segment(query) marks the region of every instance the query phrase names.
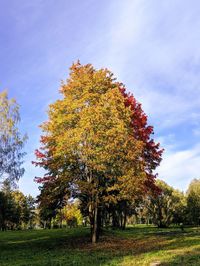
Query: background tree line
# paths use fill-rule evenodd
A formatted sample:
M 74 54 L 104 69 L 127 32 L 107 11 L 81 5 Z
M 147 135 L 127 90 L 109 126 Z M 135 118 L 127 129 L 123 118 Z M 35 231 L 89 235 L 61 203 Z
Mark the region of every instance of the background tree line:
M 200 179 L 194 179 L 190 184 L 186 193 L 184 193 L 170 186 L 165 182 L 161 180 L 157 180 L 157 185 L 161 191 L 159 195 L 153 195 L 141 198 L 136 201 L 132 202 L 129 206 L 125 206 L 125 202 L 121 202 L 115 207 L 110 206 L 102 211 L 101 222 L 101 227 L 108 227 L 124 229 L 127 224 L 132 225 L 140 223 L 141 224 L 153 224 L 159 227 L 164 228 L 171 225 L 180 226 L 181 224 L 199 226 L 200 224 Z M 85 226 L 90 224 L 88 213 L 84 208 L 83 201 L 75 200 L 66 201 L 65 205 L 61 208 L 55 208 L 48 200 L 41 201 L 41 194 L 37 200 L 30 196 L 26 196 L 18 190 L 12 189 L 8 182 L 4 182 L 0 191 L 0 230 L 14 230 L 27 229 L 42 228 L 46 229 L 81 226 Z
M 186 193 L 184 193 L 170 186 L 164 181 L 158 180 L 156 182 L 161 191 L 159 195 L 149 195 L 139 202 L 137 209 L 137 222 L 144 223 L 151 223 L 156 225 L 162 228 L 170 226 L 171 224 L 178 225 L 182 224 L 187 225 L 200 225 L 200 179 L 194 179 L 190 184 Z
M 131 201 L 127 207 L 126 202 L 121 202 L 114 206 L 111 205 L 101 211 L 101 227 L 108 227 L 124 229 L 126 225 L 143 224 L 150 224 L 155 225 L 160 228 L 168 227 L 172 225 L 177 226 L 184 226 L 188 225 L 199 226 L 200 224 L 200 179 L 195 179 L 191 181 L 186 193 L 184 193 L 170 186 L 165 182 L 161 180 L 157 180 L 156 183 L 160 190 L 159 194 L 152 194 L 147 196 L 143 196 L 132 202 Z M 40 200 L 38 207 L 43 226 L 48 228 L 68 226 L 85 225 L 89 225 L 90 223 L 87 210 L 83 201 L 75 201 L 75 204 L 66 202 L 64 207 L 55 209 L 52 204 L 44 204 L 46 201 L 42 199 L 40 194 L 39 198 Z M 68 208 L 70 210 L 68 215 L 67 212 Z

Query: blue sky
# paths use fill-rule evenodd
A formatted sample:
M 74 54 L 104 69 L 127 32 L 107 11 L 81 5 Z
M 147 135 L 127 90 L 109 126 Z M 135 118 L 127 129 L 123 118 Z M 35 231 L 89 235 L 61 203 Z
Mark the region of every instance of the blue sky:
M 200 155 L 200 18 L 200 2 L 196 0 L 185 1 L 173 0 L 160 1 L 156 0 L 103 0 L 99 1 L 89 0 L 36 0 L 32 1 L 22 0 L 0 0 L 0 90 L 8 89 L 9 97 L 15 97 L 21 108 L 21 130 L 29 135 L 29 139 L 25 147 L 27 153 L 24 166 L 27 171 L 19 183 L 19 188 L 26 194 L 30 193 L 35 196 L 38 192 L 37 185 L 33 181 L 34 176 L 39 175 L 40 171 L 30 163 L 34 158 L 34 151 L 39 145 L 39 138 L 41 131 L 37 126 L 47 119 L 46 113 L 49 103 L 53 102 L 60 97 L 58 91 L 61 80 L 67 79 L 69 66 L 78 59 L 83 63 L 92 63 L 96 68 L 107 67 L 114 73 L 118 80 L 123 82 L 126 86 L 142 104 L 144 110 L 149 117 L 149 123 L 153 125 L 155 130 L 155 137 L 165 149 L 162 162 L 158 170 L 160 177 L 176 188 L 186 190 L 191 179 L 199 177 Z

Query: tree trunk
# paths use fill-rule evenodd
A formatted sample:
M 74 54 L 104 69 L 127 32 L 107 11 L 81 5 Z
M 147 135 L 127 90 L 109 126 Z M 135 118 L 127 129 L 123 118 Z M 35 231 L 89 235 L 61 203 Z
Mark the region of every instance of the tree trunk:
M 125 230 L 126 226 L 127 218 L 126 208 L 124 211 L 124 216 L 122 229 Z
M 98 238 L 98 209 L 97 202 L 96 202 L 94 210 L 94 216 L 92 230 L 92 243 L 95 244 L 97 242 Z
M 112 227 L 115 228 L 120 228 L 120 223 L 119 216 L 116 212 L 116 210 L 113 210 L 112 215 Z

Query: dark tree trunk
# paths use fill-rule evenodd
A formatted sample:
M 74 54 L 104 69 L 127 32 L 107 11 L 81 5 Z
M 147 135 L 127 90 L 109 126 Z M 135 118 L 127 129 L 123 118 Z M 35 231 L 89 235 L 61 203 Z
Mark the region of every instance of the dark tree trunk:
M 126 227 L 127 217 L 126 208 L 124 211 L 123 223 L 122 228 L 124 231 Z
M 112 227 L 115 228 L 120 228 L 120 223 L 119 214 L 116 214 L 116 210 L 113 210 L 112 215 Z
M 98 238 L 98 207 L 96 202 L 94 210 L 94 216 L 92 230 L 92 243 L 95 244 L 97 242 Z

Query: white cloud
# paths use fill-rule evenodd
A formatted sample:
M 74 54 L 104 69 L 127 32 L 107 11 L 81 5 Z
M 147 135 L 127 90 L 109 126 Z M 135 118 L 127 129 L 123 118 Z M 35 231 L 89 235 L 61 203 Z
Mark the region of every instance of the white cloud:
M 159 168 L 158 167 L 158 172 L 161 179 L 163 179 L 171 185 L 175 186 L 175 187 L 185 191 L 187 190 L 189 184 L 193 178 L 199 178 L 200 174 L 199 168 L 200 156 L 200 145 L 198 144 L 190 149 L 178 151 L 174 151 L 170 149 L 166 149 L 163 159 Z

